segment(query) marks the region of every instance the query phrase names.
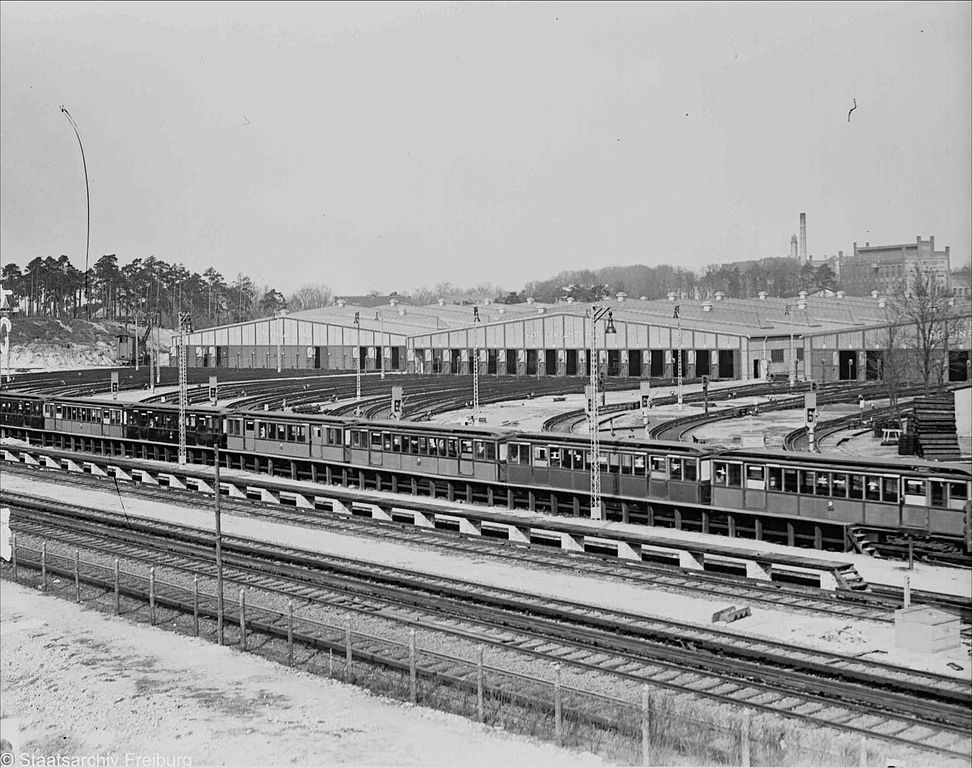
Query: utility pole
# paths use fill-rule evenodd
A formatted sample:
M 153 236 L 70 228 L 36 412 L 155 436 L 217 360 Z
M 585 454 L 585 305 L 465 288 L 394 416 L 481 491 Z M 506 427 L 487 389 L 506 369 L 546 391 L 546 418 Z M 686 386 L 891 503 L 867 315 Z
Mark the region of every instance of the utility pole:
M 796 363 L 794 345 L 794 337 L 792 324 L 792 320 L 789 329 L 789 387 L 791 388 L 795 385 L 796 375 Z M 784 309 L 784 316 L 790 318 L 792 310 L 791 305 L 787 304 Z
M 380 360 L 380 380 L 384 381 L 385 377 L 384 348 L 384 340 L 385 342 L 383 327 L 383 316 L 378 312 L 376 312 L 376 318 L 379 322 L 380 328 L 380 345 L 378 348 L 378 352 Z
M 473 328 L 473 358 L 472 362 L 473 370 L 473 420 L 474 424 L 480 424 L 480 407 L 479 384 L 479 364 L 478 360 L 479 354 L 478 336 L 477 327 Z M 474 324 L 477 325 L 481 322 L 478 306 L 473 306 L 473 316 Z
M 590 320 L 589 335 L 590 373 L 590 383 L 588 389 L 588 405 L 591 463 L 590 470 L 590 513 L 591 519 L 599 520 L 603 518 L 603 510 L 601 496 L 599 424 L 599 358 L 597 346 L 596 322 L 607 315 L 605 334 L 616 334 L 613 319 L 613 314 L 610 307 L 601 307 L 594 305 L 587 311 L 587 316 Z
M 215 501 L 215 547 L 217 578 L 217 616 L 218 620 L 217 633 L 219 646 L 224 644 L 224 629 L 223 624 L 224 608 L 223 601 L 224 597 L 222 557 L 221 548 L 221 497 L 219 440 L 217 436 L 214 440 L 214 479 Z
M 682 332 L 680 322 L 680 304 L 675 304 L 672 318 L 677 320 L 677 363 L 676 367 L 677 373 L 677 409 L 682 411 L 683 405 L 683 376 L 682 365 L 683 349 L 682 351 L 683 341 Z
M 179 317 L 180 329 L 178 350 L 179 356 L 179 437 L 178 460 L 179 465 L 185 465 L 187 461 L 186 436 L 186 412 L 188 403 L 187 384 L 187 352 L 186 348 L 187 338 L 187 329 L 190 323 L 190 313 L 180 313 Z
M 354 318 L 354 324 L 356 328 L 356 345 L 355 358 L 356 380 L 356 416 L 361 416 L 361 349 L 360 326 L 360 313 L 355 311 Z

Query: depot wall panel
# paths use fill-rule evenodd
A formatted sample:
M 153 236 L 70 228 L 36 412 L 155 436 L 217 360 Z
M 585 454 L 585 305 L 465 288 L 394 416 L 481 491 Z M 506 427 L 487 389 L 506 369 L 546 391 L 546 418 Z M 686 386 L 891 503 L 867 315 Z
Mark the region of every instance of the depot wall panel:
M 733 349 L 737 350 L 741 348 L 741 338 L 737 336 L 722 334 L 717 334 L 718 349 L 728 350 Z
M 513 322 L 507 325 L 506 344 L 508 348 L 522 348 L 524 345 L 524 330 L 522 322 Z
M 859 349 L 863 347 L 864 340 L 863 339 L 864 334 L 862 332 L 838 333 L 838 345 L 840 349 Z
M 667 327 L 653 326 L 649 326 L 649 346 L 654 349 L 667 349 L 671 348 L 671 335 L 670 331 Z
M 697 332 L 695 339 L 695 347 L 698 349 L 716 349 L 716 338 L 714 333 L 702 332 Z

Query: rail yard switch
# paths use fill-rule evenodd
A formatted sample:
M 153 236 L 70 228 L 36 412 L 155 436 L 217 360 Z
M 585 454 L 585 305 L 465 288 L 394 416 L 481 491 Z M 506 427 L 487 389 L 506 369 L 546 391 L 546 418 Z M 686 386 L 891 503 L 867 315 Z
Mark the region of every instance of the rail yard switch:
M 737 609 L 734 605 L 714 613 L 712 619 L 712 623 L 717 623 L 721 621 L 728 623 L 751 616 L 751 610 L 748 606 Z

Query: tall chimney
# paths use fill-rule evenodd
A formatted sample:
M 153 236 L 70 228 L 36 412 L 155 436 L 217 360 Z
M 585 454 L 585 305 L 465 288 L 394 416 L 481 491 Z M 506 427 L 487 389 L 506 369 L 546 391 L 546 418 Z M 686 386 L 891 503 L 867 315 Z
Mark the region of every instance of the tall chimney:
M 800 218 L 800 222 L 799 257 L 800 264 L 806 263 L 807 259 L 807 249 L 806 226 L 806 214 L 801 211 Z
M 798 247 L 798 239 L 796 234 L 793 234 L 791 238 L 790 245 L 790 256 L 792 260 L 797 260 L 799 256 Z

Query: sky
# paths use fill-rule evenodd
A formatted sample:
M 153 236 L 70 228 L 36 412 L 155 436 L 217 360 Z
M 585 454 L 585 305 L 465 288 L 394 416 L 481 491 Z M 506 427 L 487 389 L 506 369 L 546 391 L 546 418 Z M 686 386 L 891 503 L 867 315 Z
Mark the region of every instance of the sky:
M 85 185 L 78 140 L 59 106 L 65 105 L 80 128 L 91 189 L 90 258 L 116 253 L 121 263 L 150 255 L 200 272 L 212 265 L 230 280 L 239 272 L 286 292 L 321 281 L 340 293 L 403 291 L 443 281 L 466 285 L 489 282 L 511 289 L 565 270 L 629 264 L 675 264 L 693 270 L 724 261 L 787 255 L 802 210 L 808 214 L 808 252 L 818 258 L 861 244 L 911 243 L 919 235 L 952 247 L 953 268 L 967 262 L 972 248 L 972 3 L 561 4 L 299 3 L 1 3 L 0 8 L 0 259 L 24 264 L 34 257 L 65 254 L 82 267 L 86 234 Z

